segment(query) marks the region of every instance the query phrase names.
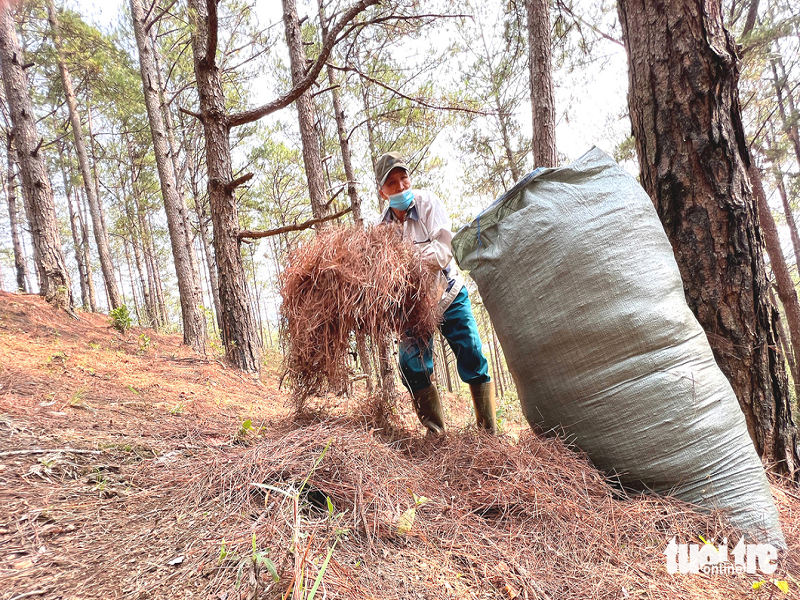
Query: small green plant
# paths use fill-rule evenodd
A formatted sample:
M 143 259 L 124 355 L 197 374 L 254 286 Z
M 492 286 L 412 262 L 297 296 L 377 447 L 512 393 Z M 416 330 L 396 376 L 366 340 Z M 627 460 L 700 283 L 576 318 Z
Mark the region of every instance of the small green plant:
M 68 357 L 63 351 L 59 351 L 49 357 L 47 361 L 48 364 L 54 364 L 52 363 L 62 364 L 66 362 Z
M 99 343 L 96 342 L 89 342 L 89 344 L 88 345 L 91 350 L 98 350 L 102 347 L 101 346 Z
M 151 338 L 144 333 L 139 335 L 138 342 L 139 347 L 138 348 L 138 354 L 145 354 L 150 347 L 151 343 Z
M 419 496 L 409 489 L 408 491 L 412 497 L 414 504 L 401 514 L 398 520 L 396 528 L 396 533 L 401 536 L 404 536 L 410 532 L 413 526 L 417 507 L 421 506 L 429 502 L 428 498 L 424 496 Z
M 237 560 L 237 556 L 233 550 L 226 547 L 226 543 L 224 537 L 221 543 L 220 555 L 218 559 L 218 563 L 222 563 L 228 561 L 233 561 Z
M 773 580 L 764 580 L 756 581 L 751 584 L 754 590 L 758 590 L 763 588 L 770 589 L 770 599 L 773 595 L 776 588 L 784 594 L 784 595 L 789 593 L 789 583 L 784 580 L 771 579 Z
M 242 422 L 242 424 L 234 437 L 234 441 L 240 443 L 244 443 L 250 434 L 257 435 L 261 434 L 265 427 L 258 427 L 254 426 L 251 419 L 247 419 Z
M 309 480 L 321 463 L 334 440 L 329 440 L 306 476 L 297 487 L 293 482 L 287 490 L 267 484 L 251 483 L 252 486 L 276 492 L 283 495 L 292 502 L 292 512 L 294 516 L 294 526 L 293 537 L 289 552 L 303 557 L 298 579 L 292 582 L 292 587 L 299 592 L 299 596 L 308 600 L 313 600 L 320 585 L 339 539 L 337 529 L 337 536 L 328 550 L 325 558 L 310 588 L 307 588 L 307 573 L 305 567 L 305 554 L 299 548 L 302 539 L 307 538 L 308 534 L 300 531 L 301 498 Z M 328 516 L 333 520 L 338 520 L 344 513 L 336 513 L 335 507 L 330 498 L 326 496 L 326 500 Z M 344 535 L 347 531 L 341 530 Z M 255 547 L 255 538 L 253 542 Z
M 73 393 L 68 401 L 68 405 L 74 408 L 82 408 L 86 406 L 85 399 L 86 391 L 86 387 L 81 387 Z
M 185 405 L 183 402 L 179 402 L 178 404 L 173 407 L 169 410 L 169 413 L 173 415 L 180 415 L 184 413 L 185 411 Z
M 248 432 L 253 430 L 252 419 L 246 419 L 242 424 L 237 434 L 237 437 L 242 438 L 246 436 Z
M 266 568 L 275 583 L 281 580 L 274 564 L 268 557 L 270 549 L 260 550 L 257 544 L 256 534 L 253 532 L 251 541 L 252 549 L 250 556 L 241 560 L 238 567 L 235 585 L 237 589 L 240 587 L 245 570 L 248 569 L 252 570 L 252 577 L 249 579 L 258 586 L 259 578 L 259 574 L 262 567 Z M 251 597 L 258 597 L 257 589 L 255 594 L 251 594 Z
M 133 385 L 130 384 L 126 386 L 129 390 L 138 395 L 142 395 L 140 393 Z
M 110 324 L 121 333 L 125 333 L 132 327 L 133 323 L 127 306 L 123 304 L 117 308 L 110 311 L 109 310 Z

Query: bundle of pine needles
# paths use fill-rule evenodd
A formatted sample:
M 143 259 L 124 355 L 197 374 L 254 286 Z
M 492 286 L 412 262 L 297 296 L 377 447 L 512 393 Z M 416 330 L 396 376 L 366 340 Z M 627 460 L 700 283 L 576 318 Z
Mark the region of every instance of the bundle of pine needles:
M 436 272 L 423 264 L 420 255 L 409 242 L 403 240 L 399 227 L 383 225 L 364 230 L 359 228 L 334 228 L 321 232 L 313 239 L 299 246 L 289 254 L 281 282 L 283 334 L 287 347 L 287 371 L 298 396 L 345 389 L 350 376 L 350 354 L 354 335 L 362 335 L 375 340 L 387 335 L 423 337 L 431 335 L 438 324 Z

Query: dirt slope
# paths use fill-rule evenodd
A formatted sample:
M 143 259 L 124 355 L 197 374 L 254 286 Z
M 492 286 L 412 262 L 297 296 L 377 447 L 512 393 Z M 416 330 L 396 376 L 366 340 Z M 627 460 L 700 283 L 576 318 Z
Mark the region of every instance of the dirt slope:
M 795 488 L 773 486 L 791 551 L 783 554 L 777 577 L 789 584 L 788 596 L 769 582 L 754 590 L 759 575 L 667 575 L 663 550 L 673 535 L 682 543 L 737 536 L 718 517 L 696 514 L 679 501 L 642 497 L 620 497 L 585 460 L 558 441 L 524 433 L 519 441 L 488 437 L 467 429 L 436 440 L 424 439 L 403 410 L 392 428 L 376 426 L 362 398 L 333 400 L 324 414 L 301 419 L 292 415 L 277 384 L 278 366 L 269 364 L 258 382 L 180 347 L 180 338 L 137 329 L 124 336 L 110 329 L 105 315 L 83 315 L 77 322 L 33 296 L 0 293 L 0 598 L 262 598 L 308 598 L 320 573 L 316 598 L 446 598 L 701 598 L 800 597 L 798 560 L 800 495 Z M 467 408 L 454 398 L 449 413 L 458 414 Z

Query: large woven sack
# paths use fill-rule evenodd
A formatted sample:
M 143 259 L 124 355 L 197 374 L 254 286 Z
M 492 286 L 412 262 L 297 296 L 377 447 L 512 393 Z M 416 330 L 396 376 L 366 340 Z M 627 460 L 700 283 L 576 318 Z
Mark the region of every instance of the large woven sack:
M 576 162 L 564 168 L 537 170 L 526 177 L 454 237 L 453 248 L 458 264 L 474 278 L 495 327 L 520 397 L 523 411 L 530 424 L 564 432 L 600 469 L 617 475 L 624 485 L 673 495 L 699 506 L 726 511 L 731 521 L 755 541 L 785 547 L 770 489 L 732 388 L 717 365 L 705 334 L 686 303 L 680 275 L 668 240 L 649 197 L 636 181 L 602 151 L 593 149 Z

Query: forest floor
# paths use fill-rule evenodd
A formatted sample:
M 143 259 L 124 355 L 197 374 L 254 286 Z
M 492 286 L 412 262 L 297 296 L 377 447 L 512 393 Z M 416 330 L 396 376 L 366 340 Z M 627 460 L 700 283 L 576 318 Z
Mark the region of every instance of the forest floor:
M 668 575 L 663 551 L 673 536 L 680 543 L 739 538 L 718 515 L 700 515 L 676 500 L 618 493 L 582 456 L 557 439 L 538 436 L 529 431 L 493 438 L 462 425 L 469 418 L 468 395 L 446 397 L 451 432 L 437 440 L 423 437 L 404 399 L 391 425 L 376 424 L 365 394 L 327 399 L 311 414 L 297 416 L 286 391 L 279 390 L 280 358 L 268 364 L 258 380 L 190 352 L 177 336 L 136 329 L 123 335 L 110 328 L 106 315 L 82 314 L 77 322 L 35 296 L 0 293 L 0 599 L 174 598 L 245 599 L 266 598 L 492 598 L 519 599 L 648 598 L 800 598 L 800 490 L 774 481 L 773 490 L 788 544 L 775 575 Z

